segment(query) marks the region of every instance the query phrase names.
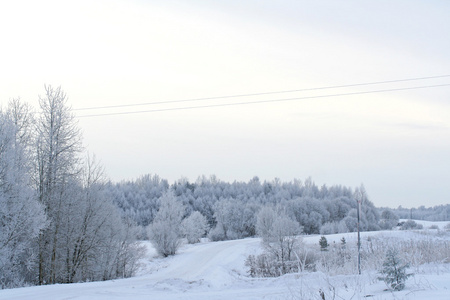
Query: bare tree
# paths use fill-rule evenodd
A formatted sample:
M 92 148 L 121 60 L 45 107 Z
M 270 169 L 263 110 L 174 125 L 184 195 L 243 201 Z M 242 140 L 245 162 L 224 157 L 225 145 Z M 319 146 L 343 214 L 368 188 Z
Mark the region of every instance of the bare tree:
M 299 244 L 300 240 L 298 236 L 301 232 L 302 229 L 298 222 L 294 221 L 282 213 L 278 213 L 272 209 L 264 208 L 259 212 L 257 222 L 257 232 L 262 238 L 265 251 L 271 255 L 281 267 L 280 273 L 283 274 L 287 273 L 292 268 L 291 264 L 298 264 L 296 255 L 294 251 Z
M 74 200 L 71 196 L 69 186 L 73 184 L 80 172 L 80 160 L 79 155 L 82 148 L 81 143 L 81 135 L 73 114 L 67 104 L 67 97 L 60 87 L 55 89 L 50 86 L 45 86 L 46 95 L 39 98 L 41 113 L 36 125 L 36 148 L 36 173 L 35 177 L 40 201 L 44 206 L 51 223 L 45 232 L 40 236 L 39 245 L 39 284 L 57 282 L 61 280 L 59 271 L 60 249 L 63 226 L 63 218 L 65 212 L 69 213 L 70 202 Z
M 111 199 L 107 197 L 105 190 L 106 179 L 103 174 L 103 168 L 96 160 L 88 155 L 82 174 L 81 185 L 74 185 L 77 191 L 72 197 L 77 200 L 69 203 L 72 213 L 64 215 L 65 223 L 71 225 L 65 230 L 63 255 L 64 259 L 64 282 L 71 282 L 91 280 L 101 280 L 131 276 L 136 269 L 136 263 L 139 258 L 141 248 L 135 243 L 137 230 L 133 224 L 123 221 Z
M 101 166 L 95 162 L 95 158 L 91 160 L 89 156 L 83 169 L 81 184 L 74 183 L 75 190 L 72 196 L 77 201 L 71 201 L 67 204 L 71 209 L 71 213 L 64 215 L 65 223 L 69 225 L 66 231 L 63 244 L 66 249 L 64 252 L 66 257 L 65 262 L 65 282 L 74 282 L 75 278 L 86 279 L 78 272 L 83 266 L 87 268 L 86 263 L 90 255 L 95 255 L 95 251 L 100 243 L 99 239 L 101 235 L 99 233 L 109 217 L 111 217 L 107 206 L 108 202 L 103 196 L 102 191 L 103 184 L 102 180 L 103 176 L 103 172 Z
M 82 147 L 80 130 L 67 102 L 66 94 L 59 88 L 45 87 L 46 95 L 39 99 L 41 113 L 36 125 L 36 169 L 35 181 L 40 201 L 44 206 L 50 221 L 50 225 L 39 237 L 39 284 L 52 283 L 67 283 L 88 280 L 98 280 L 129 276 L 134 272 L 140 248 L 135 243 L 136 233 L 132 224 L 123 222 L 111 199 L 106 196 L 103 169 L 94 159 L 88 158 L 83 160 L 81 156 Z

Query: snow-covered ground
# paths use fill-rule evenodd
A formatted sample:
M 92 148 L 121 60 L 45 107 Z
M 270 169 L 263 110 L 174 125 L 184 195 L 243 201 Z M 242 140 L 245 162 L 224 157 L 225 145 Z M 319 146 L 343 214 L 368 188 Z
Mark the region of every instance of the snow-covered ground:
M 247 255 L 261 253 L 261 242 L 257 237 L 248 239 L 218 242 L 204 242 L 199 244 L 183 246 L 176 256 L 163 259 L 155 257 L 155 252 L 150 243 L 146 243 L 148 254 L 142 269 L 136 278 L 98 282 L 31 287 L 6 290 L 0 290 L 0 299 L 22 300 L 27 299 L 138 299 L 285 299 L 320 299 L 319 290 L 325 291 L 326 299 L 426 299 L 440 300 L 450 299 L 450 267 L 445 264 L 435 265 L 429 268 L 424 267 L 422 271 L 407 281 L 405 290 L 398 292 L 387 291 L 385 284 L 377 280 L 376 270 L 359 275 L 346 275 L 330 276 L 321 272 L 295 274 L 291 274 L 276 278 L 251 278 L 247 276 L 247 269 L 244 264 Z M 393 238 L 421 238 L 417 233 L 401 231 L 362 233 L 363 240 L 369 236 L 380 235 Z M 349 242 L 355 242 L 356 233 L 328 235 L 328 241 L 338 243 L 343 236 Z M 319 236 L 308 236 L 303 239 L 306 244 L 318 244 Z M 448 222 L 431 223 L 423 224 L 425 229 L 435 223 L 442 229 Z M 450 239 L 447 233 L 444 238 Z

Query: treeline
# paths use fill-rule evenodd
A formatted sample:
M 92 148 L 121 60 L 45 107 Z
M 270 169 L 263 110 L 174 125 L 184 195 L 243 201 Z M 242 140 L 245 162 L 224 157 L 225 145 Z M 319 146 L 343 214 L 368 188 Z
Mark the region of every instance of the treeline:
M 427 208 L 423 206 L 416 208 L 404 208 L 400 206 L 392 210 L 402 219 L 411 219 L 431 221 L 450 221 L 450 204 L 445 205 L 440 205 L 432 207 Z
M 256 216 L 262 207 L 270 207 L 279 210 L 283 210 L 288 217 L 297 222 L 303 229 L 304 234 L 351 232 L 357 230 L 357 212 L 358 198 L 361 202 L 361 230 L 378 230 L 382 228 L 381 215 L 379 211 L 368 198 L 363 186 L 354 189 L 340 185 L 327 187 L 326 185 L 319 187 L 309 177 L 305 181 L 295 180 L 288 182 L 282 182 L 278 179 L 261 182 L 257 176 L 246 182 L 224 182 L 213 176 L 208 177 L 204 176 L 200 177 L 194 182 L 190 182 L 186 179 L 181 179 L 170 185 L 167 181 L 156 175 L 145 175 L 134 181 L 125 181 L 108 185 L 108 189 L 113 200 L 121 209 L 123 216 L 135 220 L 140 227 L 146 227 L 152 223 L 159 209 L 159 198 L 167 192 L 171 192 L 184 207 L 184 219 L 194 212 L 199 212 L 207 219 L 210 228 L 209 237 L 214 240 L 234 239 L 255 236 Z M 386 216 L 396 218 L 391 213 Z
M 159 199 L 167 192 L 172 192 L 176 198 L 184 207 L 184 219 L 194 212 L 200 212 L 207 220 L 210 228 L 209 237 L 214 240 L 232 239 L 253 236 L 255 235 L 256 215 L 262 207 L 269 207 L 284 210 L 289 217 L 298 222 L 303 229 L 302 234 L 327 234 L 357 231 L 357 210 L 358 196 L 361 200 L 361 212 L 360 229 L 370 231 L 390 229 L 398 224 L 399 219 L 413 219 L 435 221 L 450 221 L 450 205 L 442 205 L 429 208 L 422 206 L 418 208 L 408 209 L 400 207 L 396 209 L 381 207 L 377 209 L 369 199 L 363 186 L 352 188 L 340 185 L 332 186 L 317 186 L 310 177 L 303 181 L 298 179 L 288 182 L 282 182 L 277 178 L 271 181 L 261 181 L 257 176 L 246 182 L 228 182 L 222 181 L 213 175 L 209 177 L 201 176 L 194 182 L 190 182 L 184 177 L 171 184 L 157 175 L 148 174 L 131 181 L 123 181 L 119 183 L 109 183 L 107 188 L 110 196 L 119 207 L 124 217 L 134 220 L 142 228 L 140 238 L 146 238 L 146 227 L 152 223 L 159 210 L 160 203 Z
M 59 283 L 100 280 L 131 276 L 136 269 L 141 249 L 135 242 L 136 236 L 134 221 L 123 219 L 108 194 L 107 181 L 103 176 L 102 167 L 91 157 L 85 154 L 81 141 L 81 135 L 76 121 L 67 104 L 67 97 L 61 89 L 46 86 L 45 95 L 39 98 L 39 109 L 36 113 L 32 107 L 17 99 L 11 101 L 7 107 L 0 111 L 0 288 L 6 288 L 27 285 Z

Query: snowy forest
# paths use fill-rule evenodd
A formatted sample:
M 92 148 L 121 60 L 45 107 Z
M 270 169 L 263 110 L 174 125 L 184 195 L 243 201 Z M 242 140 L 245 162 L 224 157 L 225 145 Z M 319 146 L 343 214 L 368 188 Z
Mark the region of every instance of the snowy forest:
M 0 111 L 0 288 L 34 285 L 102 280 L 134 276 L 144 249 L 136 240 L 149 239 L 156 242 L 165 235 L 174 235 L 173 244 L 157 251 L 164 256 L 174 255 L 181 237 L 194 244 L 206 236 L 212 241 L 228 240 L 265 235 L 263 221 L 271 218 L 274 225 L 278 220 L 284 229 L 293 228 L 292 234 L 327 234 L 353 232 L 357 230 L 357 207 L 361 203 L 360 226 L 361 231 L 388 230 L 399 224 L 399 218 L 410 218 L 437 221 L 449 221 L 450 205 L 429 208 L 405 209 L 378 208 L 371 202 L 363 185 L 355 188 L 340 186 L 317 186 L 311 178 L 282 182 L 278 179 L 263 182 L 256 176 L 247 182 L 223 182 L 215 176 L 200 176 L 194 183 L 183 177 L 172 184 L 156 175 L 143 175 L 137 179 L 116 183 L 109 181 L 97 159 L 83 148 L 81 132 L 67 102 L 67 96 L 61 89 L 46 86 L 44 96 L 39 97 L 39 111 L 18 99 L 11 100 L 8 106 Z M 169 230 L 172 221 L 179 228 L 174 232 Z M 404 226 L 415 226 L 409 222 Z
M 159 198 L 168 191 L 172 191 L 177 199 L 185 207 L 184 218 L 196 211 L 206 217 L 211 230 L 210 237 L 216 240 L 236 239 L 255 235 L 256 217 L 257 213 L 262 207 L 267 206 L 284 210 L 289 217 L 299 223 L 303 228 L 303 234 L 323 234 L 352 232 L 356 231 L 357 205 L 358 196 L 361 200 L 361 231 L 374 231 L 382 229 L 390 229 L 397 224 L 399 219 L 411 219 L 433 221 L 450 221 L 450 205 L 442 205 L 429 208 L 422 206 L 418 208 L 378 208 L 370 201 L 363 185 L 354 189 L 340 185 L 327 187 L 326 185 L 319 187 L 309 178 L 303 181 L 298 179 L 288 182 L 282 182 L 278 179 L 262 182 L 256 176 L 247 182 L 236 182 L 230 183 L 222 181 L 213 175 L 209 177 L 201 176 L 192 184 L 185 177 L 172 184 L 156 175 L 145 175 L 133 181 L 123 181 L 119 183 L 108 183 L 107 187 L 110 197 L 121 210 L 123 216 L 136 222 L 142 229 L 151 224 L 159 209 Z

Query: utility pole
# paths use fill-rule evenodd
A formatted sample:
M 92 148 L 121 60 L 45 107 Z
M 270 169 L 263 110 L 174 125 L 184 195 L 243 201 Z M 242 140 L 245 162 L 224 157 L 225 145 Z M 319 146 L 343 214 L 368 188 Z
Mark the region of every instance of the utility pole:
M 360 230 L 360 212 L 362 196 L 361 190 L 357 195 L 358 208 L 357 209 L 357 236 L 358 240 L 357 244 L 358 248 L 358 274 L 361 275 L 361 249 Z

